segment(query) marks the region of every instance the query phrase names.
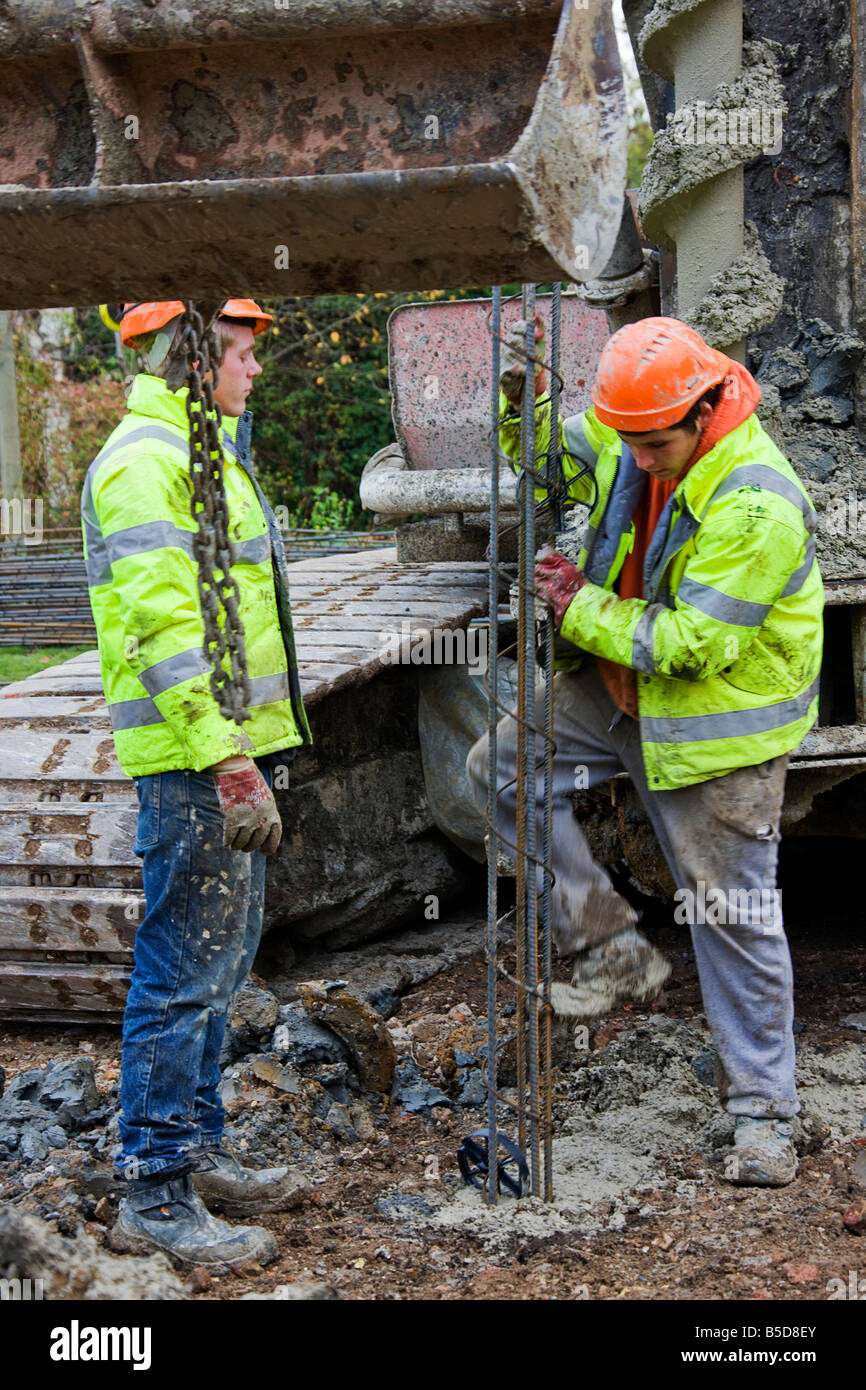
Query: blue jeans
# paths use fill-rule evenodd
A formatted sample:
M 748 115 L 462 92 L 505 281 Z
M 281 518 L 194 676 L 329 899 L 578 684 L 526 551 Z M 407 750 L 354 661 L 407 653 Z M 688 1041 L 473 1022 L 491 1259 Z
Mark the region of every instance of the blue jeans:
M 249 972 L 261 936 L 266 856 L 223 848 L 223 820 L 211 772 L 174 771 L 135 778 L 139 813 L 135 851 L 142 859 L 146 911 L 135 937 L 134 968 L 123 1021 L 120 1102 L 121 1153 L 116 1163 L 127 1178 L 142 1178 L 192 1164 L 198 1150 L 220 1144 L 224 1122 L 218 1062 L 233 996 Z M 270 785 L 271 771 L 264 761 L 259 765 Z

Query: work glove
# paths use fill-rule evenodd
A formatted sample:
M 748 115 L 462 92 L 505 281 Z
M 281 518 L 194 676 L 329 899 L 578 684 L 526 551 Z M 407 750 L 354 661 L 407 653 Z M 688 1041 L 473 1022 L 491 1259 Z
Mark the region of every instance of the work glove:
M 527 322 L 521 319 L 515 322 L 507 334 L 501 357 L 500 388 L 512 404 L 519 407 L 522 399 L 526 374 L 526 355 L 525 346 Z M 541 360 L 544 356 L 544 326 L 540 317 L 535 317 L 535 357 Z M 536 366 L 534 396 L 540 395 L 544 390 L 546 374 L 543 366 Z
M 273 796 L 265 778 L 251 758 L 238 756 L 225 760 L 211 769 L 224 819 L 223 847 L 247 853 L 259 849 L 266 855 L 273 854 L 281 841 L 282 825 Z
M 535 570 L 535 588 L 538 595 L 552 610 L 555 626 L 558 632 L 561 626 L 565 613 L 575 596 L 587 581 L 582 571 L 570 561 L 552 549 L 546 548 L 537 558 Z

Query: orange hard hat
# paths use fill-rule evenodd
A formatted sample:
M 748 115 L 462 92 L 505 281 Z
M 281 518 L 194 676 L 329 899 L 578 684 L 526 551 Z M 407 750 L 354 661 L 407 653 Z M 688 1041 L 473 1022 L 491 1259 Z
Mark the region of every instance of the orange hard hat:
M 125 304 L 120 321 L 121 338 L 125 347 L 134 346 L 137 339 L 149 333 L 159 330 L 184 311 L 183 301 L 157 301 Z M 252 299 L 231 299 L 226 302 L 219 318 L 254 320 L 253 335 L 263 333 L 273 321 L 273 316 L 262 310 Z
M 663 429 L 677 423 L 707 390 L 723 381 L 732 369 L 730 359 L 708 345 L 696 331 L 681 321 L 670 317 L 649 317 L 623 327 L 611 336 L 602 352 L 591 394 L 597 418 L 603 424 L 622 432 L 639 434 Z

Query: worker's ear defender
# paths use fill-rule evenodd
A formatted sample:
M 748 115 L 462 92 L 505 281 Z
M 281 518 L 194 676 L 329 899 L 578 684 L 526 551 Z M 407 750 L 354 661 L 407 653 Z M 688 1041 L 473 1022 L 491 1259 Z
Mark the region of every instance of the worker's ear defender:
M 123 312 L 123 304 L 100 304 L 98 309 L 100 318 L 104 325 L 112 331 L 118 331 L 120 328 L 120 322 Z

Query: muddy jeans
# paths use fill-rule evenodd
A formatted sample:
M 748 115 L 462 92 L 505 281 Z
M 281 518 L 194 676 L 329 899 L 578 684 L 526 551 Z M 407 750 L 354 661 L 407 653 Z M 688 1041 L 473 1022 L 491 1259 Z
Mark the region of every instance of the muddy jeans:
M 136 778 L 139 814 L 135 851 L 142 856 L 146 911 L 135 937 L 134 968 L 123 1021 L 120 1103 L 121 1154 L 116 1163 L 126 1177 L 145 1177 L 187 1165 L 199 1149 L 220 1143 L 224 1121 L 218 1062 L 232 997 L 249 972 L 261 936 L 266 858 L 259 852 L 243 853 L 223 848 L 223 820 L 211 772 L 174 771 Z M 270 784 L 271 772 L 263 762 L 260 768 Z
M 666 791 L 651 791 L 646 783 L 637 722 L 618 711 L 591 661 L 578 674 L 556 674 L 554 682 L 555 742 L 552 866 L 557 879 L 552 894 L 552 924 L 557 948 L 565 955 L 610 938 L 635 921 L 635 912 L 613 887 L 606 872 L 594 862 L 568 795 L 577 788 L 595 786 L 626 770 L 655 830 L 678 890 L 677 919 L 690 924 L 706 1015 L 720 1060 L 720 1095 L 731 1114 L 790 1117 L 799 1110 L 794 1081 L 793 988 L 791 961 L 774 888 L 787 755 L 692 786 Z M 513 842 L 515 838 L 516 722 L 508 715 L 498 725 L 499 829 Z M 486 735 L 472 749 L 466 762 L 470 785 L 480 804 L 487 801 L 487 739 Z M 544 728 L 544 685 L 537 690 L 536 725 Z M 538 776 L 538 841 L 541 845 L 543 782 Z

